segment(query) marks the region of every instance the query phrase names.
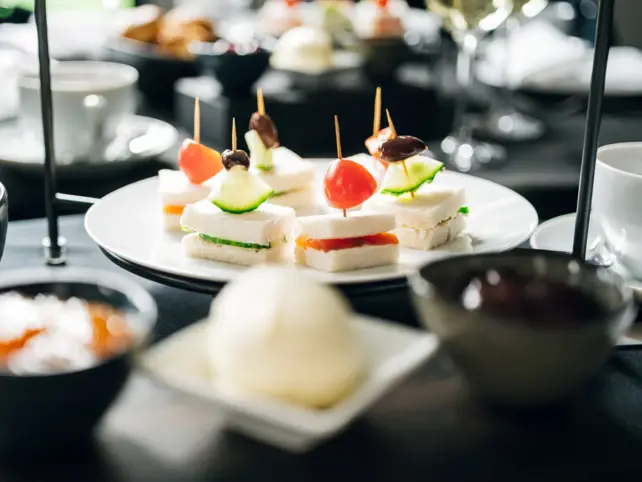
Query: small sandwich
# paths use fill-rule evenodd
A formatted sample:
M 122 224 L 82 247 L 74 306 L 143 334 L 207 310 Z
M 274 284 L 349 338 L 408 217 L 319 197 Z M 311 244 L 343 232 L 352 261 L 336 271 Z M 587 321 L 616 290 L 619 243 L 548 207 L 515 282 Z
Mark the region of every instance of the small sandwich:
M 234 148 L 223 153 L 222 160 L 226 171 L 217 177 L 212 193 L 208 199 L 186 206 L 181 219 L 182 229 L 190 233 L 182 239 L 182 246 L 186 256 L 249 266 L 258 264 L 286 262 L 291 260 L 291 235 L 296 213 L 290 208 L 265 204 L 273 190 L 249 169 L 250 161 L 245 151 L 237 150 L 234 142 Z
M 348 216 L 348 210 L 361 205 L 376 192 L 377 182 L 370 172 L 359 163 L 342 158 L 338 119 L 335 115 L 338 158 L 329 168 L 324 178 L 324 190 L 329 205 L 343 212 L 337 213 L 297 218 L 296 232 L 295 262 L 319 270 L 331 272 L 355 270 L 397 263 L 399 253 L 397 236 L 390 232 L 395 226 L 395 217 L 393 213 L 353 212 Z
M 393 232 L 398 237 L 400 245 L 407 248 L 422 250 L 430 250 L 443 245 L 455 239 L 466 227 L 466 215 L 468 211 L 464 189 L 455 189 L 443 186 L 432 185 L 415 192 L 414 198 L 407 196 L 395 196 L 377 195 L 372 198 L 364 205 L 364 209 L 376 212 L 394 214 L 396 221 L 396 227 Z
M 275 126 L 270 116 L 266 114 L 262 91 L 258 89 L 257 95 L 258 111 L 253 114 L 250 121 L 249 130 L 245 136 L 246 142 L 250 150 L 250 158 L 252 169 L 275 191 L 268 201 L 271 204 L 286 206 L 296 209 L 308 208 L 316 203 L 314 186 L 315 176 L 314 166 L 290 150 L 279 145 L 278 134 Z
M 223 168 L 221 156 L 217 151 L 200 144 L 200 120 L 198 98 L 195 104 L 195 117 L 194 140 L 188 139 L 183 142 L 179 151 L 178 162 L 179 170 L 160 169 L 158 176 L 158 190 L 162 208 L 162 221 L 164 229 L 168 231 L 181 231 L 180 219 L 186 206 L 207 198 L 211 192 L 213 179 Z
M 170 231 L 181 231 L 180 219 L 186 206 L 208 198 L 212 187 L 206 182 L 202 184 L 194 184 L 187 177 L 183 171 L 179 171 L 164 169 L 159 171 L 158 176 L 158 186 L 159 194 L 162 206 L 162 219 L 164 229 Z
M 361 211 L 344 218 L 342 214 L 331 214 L 297 218 L 295 256 L 296 262 L 318 270 L 330 272 L 347 271 L 397 263 L 399 240 L 391 231 L 395 228 L 395 216 L 391 213 L 369 213 Z
M 294 212 L 289 208 L 264 204 L 257 210 L 241 214 L 230 214 L 220 209 L 208 199 L 187 206 L 181 220 L 182 228 L 191 233 L 182 238 L 182 245 L 185 253 L 188 257 L 207 259 L 247 266 L 268 263 L 280 263 L 289 262 L 291 258 L 291 237 L 295 216 Z
M 396 221 L 394 232 L 403 247 L 421 250 L 432 250 L 456 238 L 466 227 L 466 216 L 468 212 L 464 190 L 430 185 L 437 174 L 443 170 L 443 164 L 425 155 L 428 147 L 420 140 L 410 136 L 397 136 L 389 116 L 392 138 L 383 143 L 380 148 L 380 158 L 389 165 L 378 194 L 369 199 L 364 205 L 363 209 L 368 211 L 394 214 Z

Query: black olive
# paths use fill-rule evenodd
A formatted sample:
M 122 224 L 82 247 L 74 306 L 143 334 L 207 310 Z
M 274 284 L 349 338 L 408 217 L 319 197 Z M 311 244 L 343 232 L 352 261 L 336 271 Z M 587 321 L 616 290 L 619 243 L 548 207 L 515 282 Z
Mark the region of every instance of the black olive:
M 394 162 L 400 162 L 417 155 L 428 149 L 424 142 L 417 138 L 410 136 L 398 136 L 385 142 L 379 148 L 380 157 L 383 161 L 391 163 Z
M 241 150 L 232 151 L 228 149 L 223 152 L 222 157 L 222 162 L 226 170 L 230 170 L 235 166 L 239 165 L 245 168 L 245 169 L 249 169 L 250 165 L 250 160 L 248 155 L 245 151 Z
M 274 123 L 268 114 L 262 115 L 256 112 L 251 116 L 249 128 L 251 130 L 255 130 L 258 134 L 266 148 L 270 148 L 278 146 L 278 133 L 274 124 Z

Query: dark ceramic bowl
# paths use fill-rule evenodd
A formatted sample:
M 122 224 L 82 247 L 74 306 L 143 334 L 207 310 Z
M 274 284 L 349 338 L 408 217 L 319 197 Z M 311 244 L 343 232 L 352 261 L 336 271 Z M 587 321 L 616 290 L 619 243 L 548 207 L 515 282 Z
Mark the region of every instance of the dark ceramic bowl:
M 9 216 L 9 207 L 8 194 L 6 189 L 4 185 L 0 182 L 0 261 L 2 258 L 5 246 L 8 228 Z
M 132 370 L 134 355 L 147 341 L 156 322 L 157 310 L 154 300 L 143 288 L 128 279 L 106 272 L 73 268 L 56 268 L 48 270 L 33 270 L 5 273 L 0 284 L 0 293 L 16 291 L 28 296 L 34 296 L 41 293 L 54 295 L 62 299 L 77 297 L 85 300 L 105 303 L 125 313 L 133 331 L 138 335 L 137 340 L 128 350 L 88 369 L 51 375 L 17 376 L 4 371 L 0 372 L 0 455 L 6 457 L 37 454 L 44 456 L 54 448 L 69 444 L 83 445 L 89 440 L 94 429 L 122 389 Z
M 508 253 L 468 255 L 440 261 L 427 265 L 410 278 L 415 306 L 424 325 L 436 334 L 475 395 L 491 403 L 518 408 L 529 408 L 560 402 L 572 396 L 596 374 L 609 356 L 618 340 L 629 328 L 635 316 L 636 310 L 631 292 L 620 277 L 606 270 L 580 263 L 570 255 L 537 250 L 518 250 Z M 539 313 L 549 312 L 549 316 L 521 312 L 521 316 L 491 314 L 483 308 L 467 309 L 462 304 L 463 289 L 473 273 L 486 273 L 490 271 L 510 270 L 520 275 L 529 289 L 534 290 L 533 279 L 549 293 L 538 303 L 552 303 L 547 307 L 538 307 Z M 560 298 L 550 294 L 554 286 L 580 289 L 585 296 L 581 302 L 565 303 L 568 313 L 587 313 L 590 307 L 599 307 L 587 316 L 575 316 L 575 323 L 569 323 L 570 317 L 559 324 L 557 314 L 562 308 Z M 516 299 L 514 290 L 500 298 L 500 308 Z M 532 291 L 523 291 L 529 298 L 542 296 Z
M 205 42 L 196 42 L 190 45 L 190 49 L 204 69 L 212 73 L 221 86 L 224 95 L 231 96 L 249 95 L 253 86 L 265 72 L 269 66 L 270 52 L 257 42 L 254 46 L 233 47 L 223 40 L 215 43 Z
M 174 86 L 177 80 L 186 77 L 195 77 L 199 74 L 198 63 L 194 60 L 182 59 L 157 52 L 153 46 L 134 40 L 119 37 L 110 39 L 106 44 L 106 49 L 109 60 L 129 65 L 137 69 L 139 73 L 138 89 L 148 105 L 158 109 L 173 109 L 174 97 Z

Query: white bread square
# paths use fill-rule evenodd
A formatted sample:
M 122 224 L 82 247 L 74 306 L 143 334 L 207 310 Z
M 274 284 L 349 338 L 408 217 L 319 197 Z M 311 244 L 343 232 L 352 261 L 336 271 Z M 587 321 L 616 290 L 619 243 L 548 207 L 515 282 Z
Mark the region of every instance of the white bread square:
M 159 171 L 158 176 L 158 186 L 160 199 L 163 205 L 181 206 L 197 202 L 208 197 L 211 191 L 211 184 L 209 180 L 200 185 L 192 184 L 187 177 L 182 171 L 174 170 L 164 169 Z
M 295 232 L 297 236 L 306 236 L 313 239 L 340 239 L 367 236 L 390 231 L 395 228 L 395 218 L 393 213 L 382 213 L 358 211 L 354 211 L 349 213 L 345 218 L 341 212 L 328 214 L 304 217 L 298 218 Z
M 316 203 L 316 194 L 313 185 L 309 185 L 304 187 L 278 196 L 273 196 L 266 202 L 273 205 L 285 206 L 297 209 L 311 206 Z
M 315 166 L 311 162 L 302 160 L 298 155 L 286 148 L 282 147 L 278 147 L 273 150 L 273 169 L 267 172 L 258 170 L 256 171 L 264 181 L 276 192 L 285 192 L 299 189 L 311 184 L 315 181 Z
M 181 244 L 184 252 L 188 257 L 212 260 L 246 266 L 251 266 L 269 263 L 287 263 L 291 262 L 291 244 L 285 243 L 278 244 L 268 249 L 251 249 L 225 245 L 221 245 L 205 241 L 196 234 L 192 233 L 182 237 Z
M 300 264 L 322 271 L 331 272 L 348 271 L 396 264 L 398 262 L 399 248 L 396 244 L 390 245 L 364 246 L 326 252 L 320 250 L 308 249 L 304 249 L 297 246 L 295 249 L 295 261 Z
M 460 208 L 466 204 L 465 190 L 459 188 L 455 189 L 437 185 L 426 185 L 416 193 L 414 198 L 408 195 L 396 196 L 381 194 L 376 195 L 364 203 L 363 210 L 368 211 L 395 213 L 397 227 L 407 227 L 428 230 L 447 219 L 454 218 Z
M 466 226 L 466 220 L 464 214 L 458 214 L 453 218 L 442 222 L 435 227 L 425 230 L 406 227 L 398 228 L 393 231 L 397 236 L 402 247 L 419 250 L 430 250 L 441 246 L 455 239 L 458 235 L 462 233 Z
M 282 242 L 284 236 L 290 239 L 295 219 L 295 213 L 293 209 L 286 207 L 263 204 L 256 210 L 241 214 L 232 214 L 223 211 L 208 200 L 204 200 L 197 203 L 186 206 L 181 219 L 181 225 L 189 230 L 226 240 L 265 245 L 275 242 Z
M 171 232 L 181 231 L 181 225 L 180 223 L 181 215 L 177 214 L 168 214 L 163 212 L 161 215 L 162 226 L 165 231 L 173 231 Z

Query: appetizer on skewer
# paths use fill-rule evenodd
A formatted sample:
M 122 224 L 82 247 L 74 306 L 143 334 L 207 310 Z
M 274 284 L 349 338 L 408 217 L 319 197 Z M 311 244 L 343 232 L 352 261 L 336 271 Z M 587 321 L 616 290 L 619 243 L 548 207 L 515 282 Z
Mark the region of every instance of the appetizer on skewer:
M 393 264 L 398 260 L 398 239 L 391 231 L 395 226 L 394 213 L 356 212 L 347 215 L 347 210 L 360 205 L 374 194 L 377 188 L 376 180 L 364 166 L 342 157 L 338 119 L 335 115 L 338 158 L 329 168 L 325 176 L 324 183 L 325 195 L 331 207 L 342 209 L 343 213 L 312 216 L 297 218 L 295 256 L 296 262 L 319 270 L 332 272 L 343 271 Z
M 290 208 L 265 204 L 266 200 L 272 195 L 273 189 L 251 170 L 249 157 L 245 151 L 236 149 L 236 127 L 234 121 L 232 149 L 223 152 L 222 161 L 226 171 L 216 178 L 215 185 L 209 198 L 190 205 L 185 208 L 181 221 L 182 229 L 190 233 L 181 240 L 185 254 L 190 257 L 207 259 L 243 265 L 253 265 L 271 262 L 287 262 L 291 256 L 291 246 L 290 239 L 296 213 Z
M 357 36 L 363 39 L 383 40 L 392 39 L 401 39 L 405 33 L 405 29 L 398 11 L 400 9 L 393 9 L 390 0 L 368 0 L 360 3 L 354 22 L 354 28 Z
M 381 129 L 382 92 L 381 87 L 378 87 L 376 90 L 373 126 L 373 134 L 365 142 L 366 147 L 370 155 L 373 159 L 373 166 L 378 173 L 383 174 L 386 170 L 388 165 L 389 164 L 381 160 L 379 150 L 383 143 L 391 138 L 392 135 L 390 127 Z
M 200 144 L 200 117 L 199 102 L 197 97 L 195 104 L 194 123 L 194 139 L 186 139 L 180 147 L 178 163 L 179 170 L 164 169 L 159 171 L 159 195 L 161 200 L 163 225 L 167 231 L 181 231 L 180 220 L 185 206 L 199 201 L 206 198 L 210 194 L 212 187 L 210 180 L 223 169 L 221 156 L 217 151 Z
M 266 113 L 264 99 L 261 89 L 257 92 L 258 110 L 250 118 L 249 131 L 244 135 L 250 151 L 251 168 L 275 191 L 268 203 L 291 207 L 297 209 L 312 206 L 315 202 L 315 192 L 314 188 L 315 172 L 314 166 L 310 162 L 306 162 L 290 150 L 279 145 L 278 134 L 275 126 L 270 116 Z
M 389 123 L 393 137 L 380 146 L 380 158 L 390 164 L 382 183 L 380 192 L 365 203 L 364 210 L 382 213 L 393 213 L 396 218 L 396 227 L 394 231 L 401 246 L 413 249 L 428 250 L 438 247 L 456 238 L 466 227 L 465 217 L 468 211 L 464 190 L 432 185 L 429 189 L 419 190 L 425 184 L 429 184 L 443 168 L 443 163 L 421 154 L 428 150 L 423 141 L 411 136 L 397 136 L 388 112 Z

